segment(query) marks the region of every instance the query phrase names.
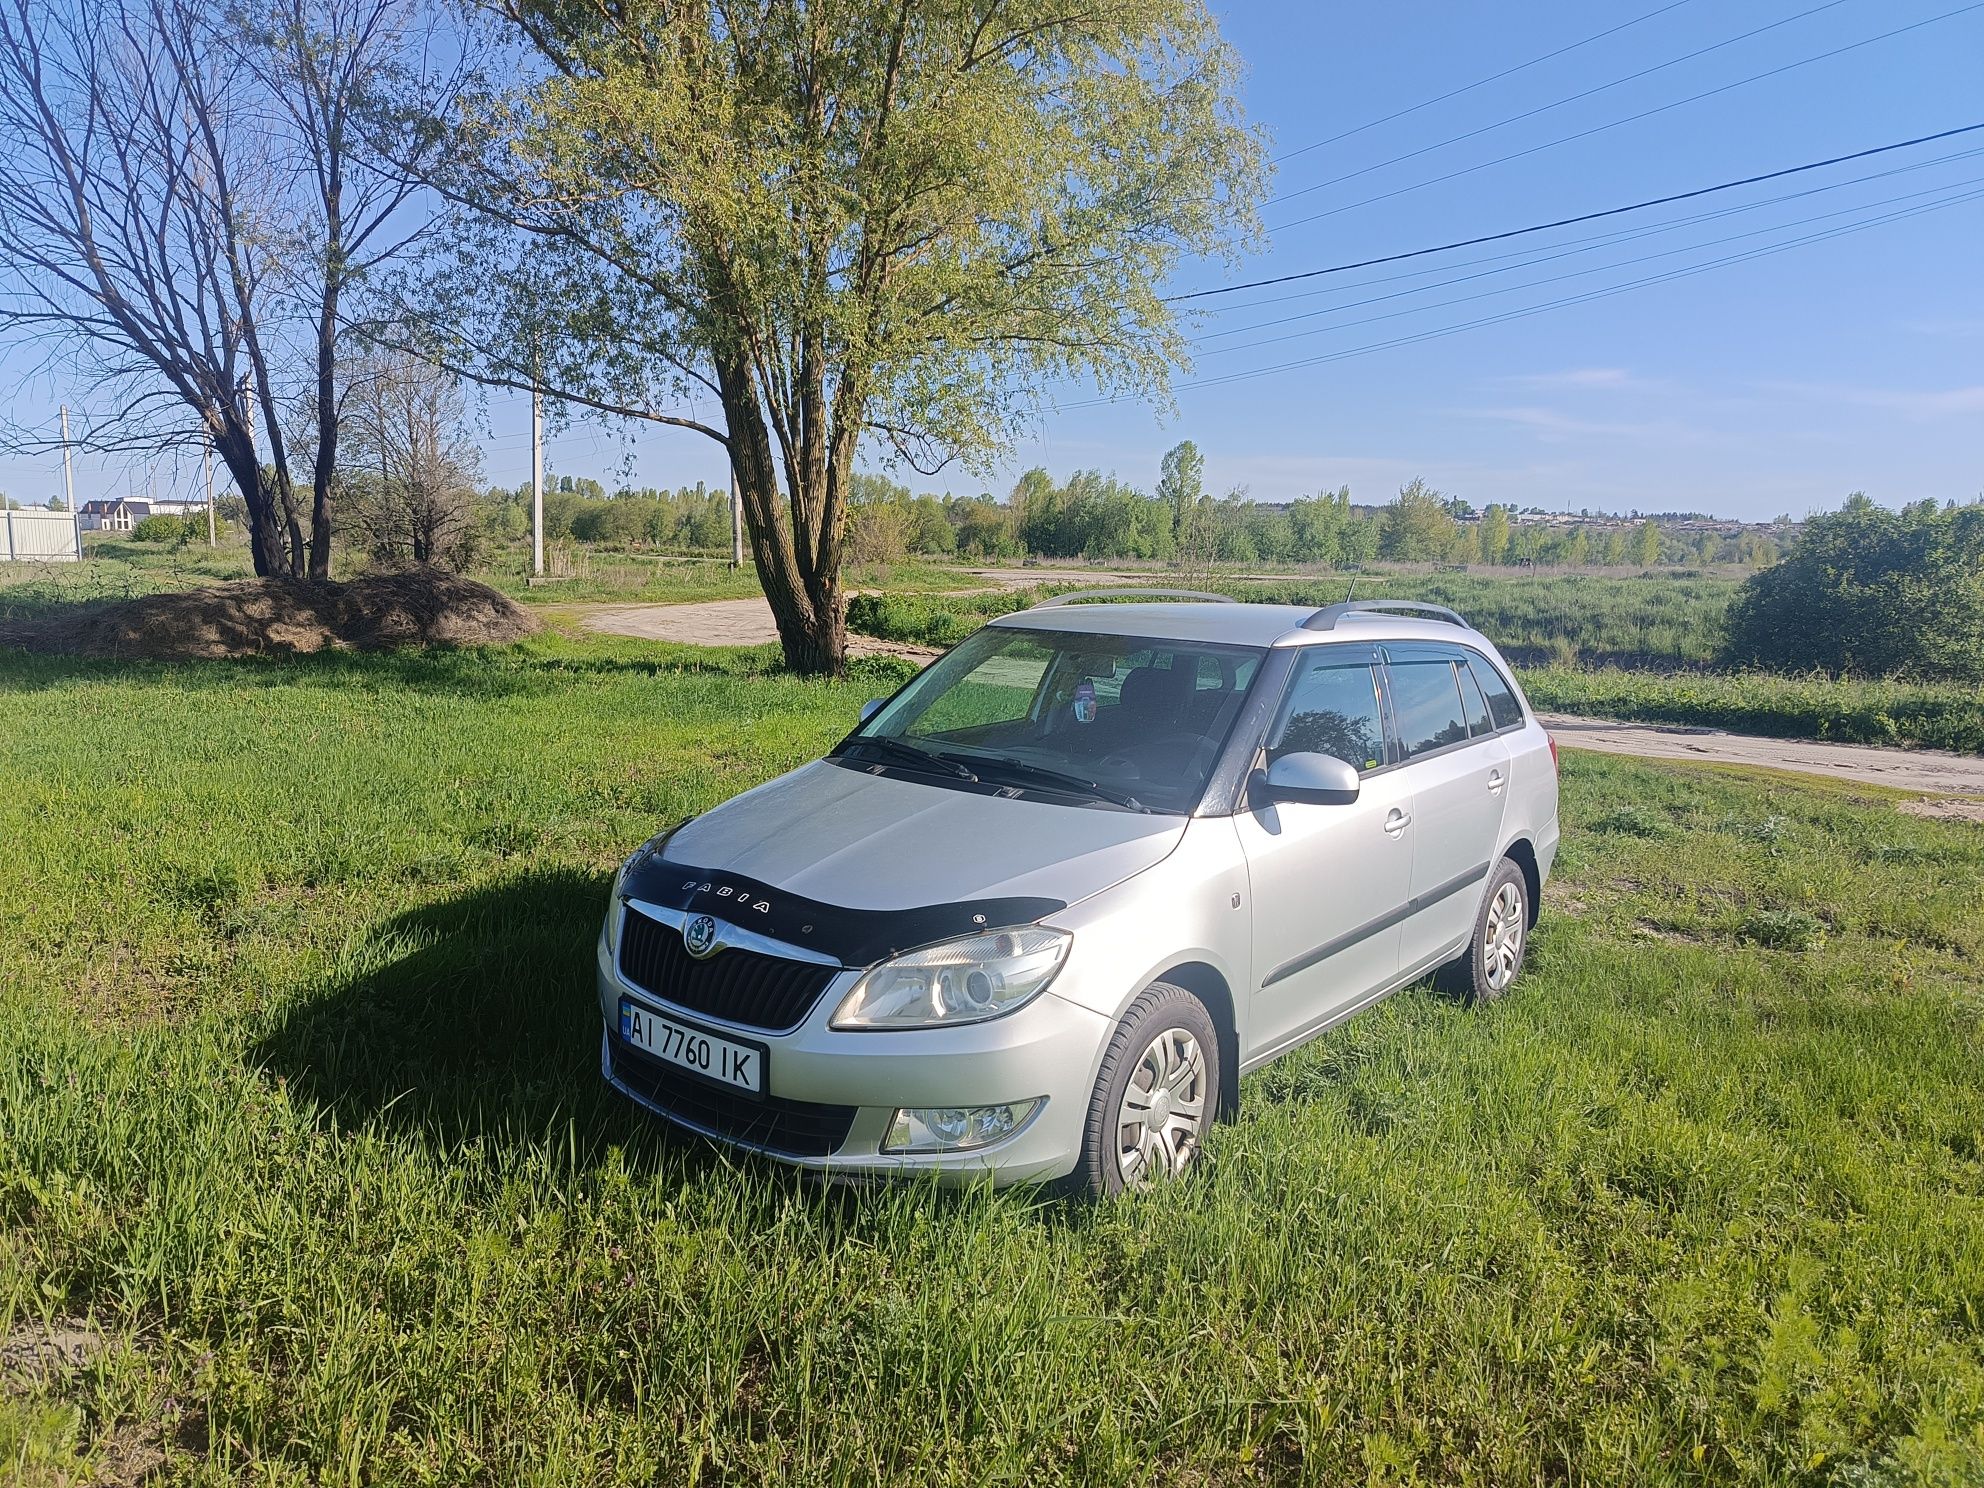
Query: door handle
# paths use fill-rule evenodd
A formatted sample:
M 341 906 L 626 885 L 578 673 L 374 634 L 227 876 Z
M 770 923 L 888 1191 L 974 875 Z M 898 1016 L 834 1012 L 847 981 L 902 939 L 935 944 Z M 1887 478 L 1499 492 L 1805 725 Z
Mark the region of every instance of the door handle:
M 1394 837 L 1398 837 L 1411 822 L 1411 814 L 1394 807 L 1388 814 L 1383 823 L 1383 831 Z
M 1498 794 L 1504 787 L 1504 777 L 1499 769 L 1493 769 L 1487 779 L 1487 788 L 1491 794 Z

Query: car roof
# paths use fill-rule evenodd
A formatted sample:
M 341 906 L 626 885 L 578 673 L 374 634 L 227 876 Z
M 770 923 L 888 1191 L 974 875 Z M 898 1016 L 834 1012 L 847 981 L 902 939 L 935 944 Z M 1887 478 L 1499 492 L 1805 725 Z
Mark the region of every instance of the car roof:
M 1492 652 L 1493 646 L 1475 630 L 1440 620 L 1383 611 L 1350 611 L 1331 630 L 1305 630 L 1302 624 L 1317 613 L 1317 606 L 1257 603 L 1153 602 L 1121 603 L 1048 604 L 1002 616 L 989 623 L 996 626 L 1159 640 L 1212 642 L 1257 647 L 1296 646 L 1348 641 L 1419 640 L 1470 643 Z

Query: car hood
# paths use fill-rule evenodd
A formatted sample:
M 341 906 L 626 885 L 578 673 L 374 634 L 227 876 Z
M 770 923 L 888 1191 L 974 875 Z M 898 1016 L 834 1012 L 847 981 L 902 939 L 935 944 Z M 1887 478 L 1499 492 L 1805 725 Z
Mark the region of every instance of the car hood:
M 936 785 L 820 760 L 745 792 L 684 825 L 666 842 L 663 861 L 738 876 L 821 903 L 877 912 L 981 900 L 1040 899 L 1062 907 L 1114 885 L 1163 859 L 1183 835 L 1184 817 L 1047 803 Z

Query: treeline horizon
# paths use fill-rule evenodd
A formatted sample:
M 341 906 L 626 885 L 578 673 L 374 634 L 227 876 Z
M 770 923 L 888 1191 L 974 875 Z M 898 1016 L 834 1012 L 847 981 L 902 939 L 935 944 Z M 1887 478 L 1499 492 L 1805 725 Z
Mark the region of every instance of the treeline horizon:
M 854 562 L 892 562 L 910 558 L 1148 560 L 1189 568 L 1261 563 L 1349 568 L 1373 560 L 1513 567 L 1769 566 L 1781 556 L 1778 542 L 1751 523 L 1735 533 L 1679 531 L 1679 523 L 1706 520 L 1692 513 L 1604 519 L 1617 525 L 1594 529 L 1590 515 L 1538 520 L 1534 510 L 1495 502 L 1479 510 L 1416 479 L 1381 505 L 1354 503 L 1348 484 L 1285 503 L 1263 505 L 1239 490 L 1217 499 L 1202 490 L 1196 449 L 1185 443 L 1166 456 L 1167 475 L 1153 494 L 1098 470 L 1076 470 L 1063 482 L 1038 466 L 1022 474 L 1005 496 L 919 493 L 878 473 L 857 473 L 850 480 L 848 556 Z M 544 494 L 545 539 L 712 553 L 730 550 L 731 522 L 728 491 L 702 483 L 676 488 L 623 485 L 611 491 L 590 476 L 552 477 Z M 527 483 L 487 490 L 485 519 L 495 537 L 528 535 L 531 487 Z

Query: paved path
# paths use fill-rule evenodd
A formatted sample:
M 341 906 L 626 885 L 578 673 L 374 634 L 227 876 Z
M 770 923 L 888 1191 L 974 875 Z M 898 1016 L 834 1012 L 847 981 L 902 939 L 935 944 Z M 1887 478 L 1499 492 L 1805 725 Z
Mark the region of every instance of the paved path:
M 1542 718 L 1562 746 L 1656 759 L 1743 764 L 1894 787 L 1940 798 L 1984 797 L 1984 758 L 1933 751 L 1760 738 L 1707 729 L 1551 715 Z M 579 607 L 582 626 L 599 632 L 700 645 L 759 645 L 777 641 L 769 605 L 761 598 L 674 604 L 595 605 Z M 937 649 L 850 635 L 850 650 L 857 655 L 887 654 L 928 661 Z M 981 576 L 997 581 L 989 587 L 1016 588 L 1047 580 L 1077 577 L 1073 572 L 988 570 Z M 1942 800 L 1921 803 L 1930 813 L 1984 821 L 1984 801 Z M 1105 575 L 1081 574 L 1099 584 L 1124 581 Z
M 761 596 L 741 599 L 665 604 L 605 604 L 573 606 L 583 628 L 596 632 L 708 646 L 745 646 L 775 643 L 778 638 L 769 603 Z M 1073 570 L 1031 568 L 1020 570 L 968 570 L 973 576 L 988 581 L 978 588 L 947 591 L 955 595 L 1020 589 L 1047 582 L 1089 582 L 1097 587 L 1133 582 L 1130 577 Z M 849 634 L 849 649 L 855 655 L 887 654 L 926 660 L 940 654 L 940 649 Z

